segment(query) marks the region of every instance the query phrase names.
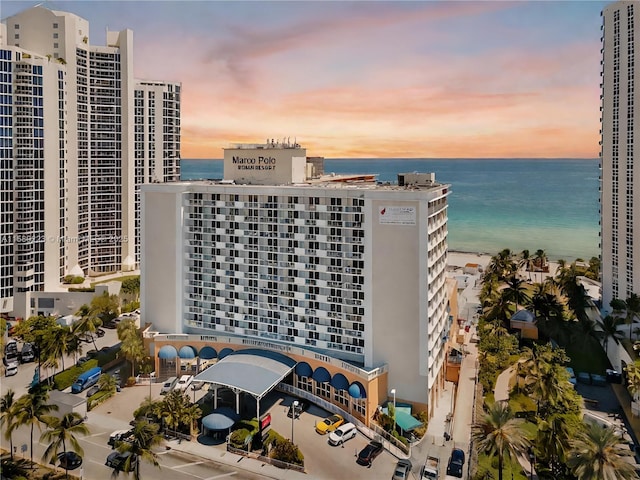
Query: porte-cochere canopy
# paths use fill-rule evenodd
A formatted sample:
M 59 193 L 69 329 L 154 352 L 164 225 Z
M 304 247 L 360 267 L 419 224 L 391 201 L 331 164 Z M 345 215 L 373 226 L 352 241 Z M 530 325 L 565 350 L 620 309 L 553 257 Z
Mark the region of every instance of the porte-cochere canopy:
M 258 349 L 245 349 L 229 353 L 214 365 L 195 376 L 194 380 L 206 382 L 246 392 L 260 399 L 270 391 L 294 369 L 296 361 L 280 353 L 276 352 Z

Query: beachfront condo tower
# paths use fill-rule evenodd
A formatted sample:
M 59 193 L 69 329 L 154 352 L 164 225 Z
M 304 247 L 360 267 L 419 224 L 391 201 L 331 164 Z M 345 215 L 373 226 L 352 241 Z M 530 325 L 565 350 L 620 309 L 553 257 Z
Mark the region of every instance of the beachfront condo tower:
M 324 175 L 322 158 L 307 158 L 305 149 L 294 143 L 269 141 L 263 144 L 241 144 L 224 150 L 224 179 L 143 185 L 142 261 L 141 268 L 142 322 L 151 322 L 154 333 L 147 334 L 160 378 L 200 370 L 209 359 L 219 358 L 213 369 L 224 362 L 228 352 L 251 348 L 284 354 L 297 366 L 288 378 L 285 371 L 281 387 L 300 396 L 315 396 L 317 403 L 328 402 L 368 423 L 378 405 L 390 398 L 389 391 L 418 411 L 432 411 L 438 393 L 443 387 L 447 335 L 451 328 L 445 272 L 447 261 L 447 201 L 449 186 L 437 182 L 434 174 L 398 174 L 398 183 L 379 183 L 373 175 Z
M 41 313 L 32 292 L 58 291 L 62 280 L 66 275 L 82 276 L 136 270 L 140 261 L 140 186 L 144 183 L 180 180 L 180 84 L 137 80 L 134 76 L 132 30 L 106 31 L 106 47 L 90 44 L 89 23 L 76 15 L 37 6 L 2 20 L 0 33 L 0 313 L 12 312 L 19 318 Z
M 632 1 L 620 1 L 609 5 L 602 11 L 601 154 L 601 195 L 600 199 L 602 266 L 602 292 L 603 308 L 607 310 L 612 299 L 626 299 L 633 293 L 640 293 L 640 241 L 636 240 L 640 234 L 640 165 L 633 165 L 640 151 L 635 148 L 638 139 L 635 135 L 635 126 L 640 118 L 640 111 L 634 115 L 640 105 L 640 87 L 635 89 L 635 60 L 640 52 L 640 4 Z

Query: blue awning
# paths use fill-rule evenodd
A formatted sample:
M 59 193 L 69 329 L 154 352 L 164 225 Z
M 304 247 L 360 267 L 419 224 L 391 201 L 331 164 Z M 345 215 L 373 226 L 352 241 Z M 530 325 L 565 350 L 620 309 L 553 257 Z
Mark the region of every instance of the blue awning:
M 235 424 L 239 417 L 232 408 L 226 407 L 222 407 L 217 409 L 202 419 L 202 425 L 209 430 L 225 430 L 230 428 Z
M 356 381 L 352 383 L 349 387 L 348 391 L 350 395 L 352 398 L 361 399 L 367 398 L 366 393 L 366 391 L 364 387 L 361 383 Z
M 204 346 L 200 351 L 198 355 L 201 359 L 206 360 L 208 360 L 213 359 L 217 357 L 217 353 L 215 349 L 213 347 L 209 346 Z
M 230 354 L 234 352 L 233 351 L 231 348 L 224 348 L 219 352 L 218 356 L 218 360 L 219 358 L 220 360 L 224 358 Z
M 319 383 L 325 383 L 330 381 L 331 380 L 331 376 L 329 372 L 323 367 L 319 367 L 313 372 L 312 376 L 313 380 L 314 380 Z
M 175 347 L 171 345 L 166 345 L 162 347 L 161 347 L 158 353 L 158 357 L 161 359 L 175 359 L 178 355 L 178 353 Z
M 419 427 L 423 425 L 423 423 L 416 419 L 410 414 L 402 410 L 396 409 L 395 414 L 397 424 L 403 431 L 407 432 Z
M 309 364 L 305 362 L 298 362 L 295 368 L 295 372 L 298 376 L 303 377 L 309 377 L 312 375 L 313 371 Z
M 342 374 L 341 373 L 337 373 L 332 377 L 331 382 L 331 386 L 338 390 L 347 390 L 349 387 L 349 382 L 346 377 Z
M 182 346 L 179 351 L 178 354 L 181 359 L 193 359 L 197 356 L 197 352 L 195 348 L 191 346 Z

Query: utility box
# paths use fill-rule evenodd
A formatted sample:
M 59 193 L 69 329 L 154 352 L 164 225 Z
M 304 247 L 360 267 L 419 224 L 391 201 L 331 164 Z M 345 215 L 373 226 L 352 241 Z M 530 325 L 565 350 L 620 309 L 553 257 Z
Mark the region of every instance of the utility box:
M 51 415 L 61 418 L 63 416 L 67 413 L 76 412 L 84 419 L 87 414 L 87 402 L 85 397 L 78 395 L 67 393 L 57 390 L 53 390 L 49 392 L 49 402 L 58 406 L 58 411 L 51 411 Z

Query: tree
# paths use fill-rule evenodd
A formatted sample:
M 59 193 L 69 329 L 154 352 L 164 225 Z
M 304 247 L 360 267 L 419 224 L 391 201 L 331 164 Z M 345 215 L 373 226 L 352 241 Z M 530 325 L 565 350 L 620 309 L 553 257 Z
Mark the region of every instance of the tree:
M 503 480 L 503 469 L 505 456 L 514 457 L 525 452 L 529 444 L 521 427 L 522 419 L 516 419 L 507 402 L 495 402 L 478 422 L 472 425 L 472 438 L 480 452 L 484 452 L 492 457 L 498 456 L 498 470 L 499 480 Z
M 67 445 L 71 445 L 71 450 L 82 456 L 84 452 L 77 439 L 75 434 L 85 435 L 89 435 L 89 430 L 85 424 L 81 422 L 82 418 L 80 414 L 76 412 L 71 412 L 63 415 L 61 418 L 53 416 L 43 416 L 43 420 L 47 427 L 46 431 L 41 434 L 41 441 L 50 442 L 43 455 L 43 461 L 55 461 L 62 446 L 62 452 L 67 452 Z M 68 479 L 68 470 L 65 462 L 65 473 Z
M 158 434 L 158 425 L 150 423 L 144 420 L 135 421 L 131 436 L 127 442 L 120 442 L 117 449 L 120 453 L 130 452 L 131 454 L 123 466 L 123 472 L 133 472 L 135 480 L 140 480 L 140 464 L 142 460 L 146 461 L 159 468 L 160 468 L 156 453 L 153 452 L 153 448 L 160 445 L 164 440 L 162 436 Z M 133 469 L 131 465 L 131 460 L 134 456 L 138 460 Z M 114 470 L 114 474 L 116 477 L 120 471 Z
M 107 374 L 104 374 L 100 376 L 98 383 L 99 391 L 108 392 L 112 394 L 116 392 L 117 386 L 117 381 L 115 377 Z
M 304 461 L 304 458 L 298 447 L 289 440 L 285 439 L 280 439 L 276 441 L 274 446 L 270 452 L 270 457 L 287 463 L 299 465 L 303 465 Z
M 135 376 L 135 363 L 141 361 L 145 356 L 143 341 L 133 319 L 121 321 L 117 327 L 117 334 L 121 342 L 121 346 L 120 350 L 131 363 L 132 365 L 132 375 Z
M 571 444 L 572 448 L 567 463 L 578 480 L 629 480 L 638 478 L 634 465 L 629 459 L 633 454 L 626 445 L 622 444 L 614 429 L 602 427 L 598 424 L 585 424 L 585 428 Z
M 631 326 L 633 323 L 636 317 L 640 316 L 640 297 L 636 293 L 632 293 L 625 301 L 625 309 L 626 311 L 625 322 L 629 327 L 629 338 L 631 341 L 631 336 L 632 330 Z
M 518 268 L 523 269 L 528 272 L 529 276 L 529 280 L 531 281 L 531 272 L 535 265 L 534 259 L 530 254 L 529 250 L 526 249 L 521 252 L 519 261 L 518 262 Z
M 539 249 L 535 252 L 534 257 L 534 264 L 536 269 L 541 272 L 545 271 L 547 268 L 547 263 L 548 259 L 546 254 L 543 249 Z
M 12 434 L 19 425 L 17 419 L 17 414 L 15 397 L 15 393 L 11 388 L 0 399 L 0 425 L 2 425 L 4 432 L 4 438 L 10 441 L 10 452 L 11 458 L 13 461 L 13 451 Z
M 517 313 L 519 304 L 524 304 L 531 300 L 527 292 L 526 283 L 514 275 L 506 279 L 506 286 L 503 291 L 503 295 L 507 301 L 515 303 L 516 307 L 515 310 Z
M 121 289 L 123 293 L 134 296 L 134 300 L 138 302 L 140 290 L 140 276 L 137 276 L 133 278 L 128 278 L 123 281 L 121 285 Z
M 42 418 L 51 412 L 59 410 L 57 405 L 47 404 L 48 398 L 48 387 L 39 385 L 31 390 L 31 392 L 20 397 L 16 403 L 17 417 L 18 425 L 30 425 L 31 460 L 33 463 L 33 436 L 34 426 L 38 426 L 39 430 Z
M 628 385 L 628 390 L 635 398 L 638 393 L 640 393 L 640 360 L 636 360 L 633 364 L 628 364 L 625 368 Z
M 609 339 L 611 339 L 617 344 L 619 344 L 622 337 L 622 333 L 617 329 L 622 322 L 620 318 L 608 315 L 601 320 L 598 320 L 597 323 L 602 331 L 602 340 L 605 351 L 607 354 Z
M 537 425 L 536 446 L 541 459 L 550 465 L 552 469 L 566 464 L 566 460 L 571 449 L 571 442 L 579 428 L 581 424 L 579 417 L 573 414 L 554 414 L 545 419 L 539 419 Z
M 202 414 L 201 410 L 196 404 L 192 404 L 189 399 L 187 394 L 181 391 L 173 390 L 166 395 L 164 399 L 158 407 L 159 410 L 157 412 L 162 419 L 164 424 L 173 431 L 178 431 L 180 426 L 184 425 L 189 427 L 189 432 L 193 431 L 193 425 Z
M 513 274 L 517 271 L 517 265 L 510 249 L 506 248 L 501 251 L 496 255 L 490 258 L 491 260 L 486 269 L 486 274 L 490 275 L 495 274 L 500 282 Z

